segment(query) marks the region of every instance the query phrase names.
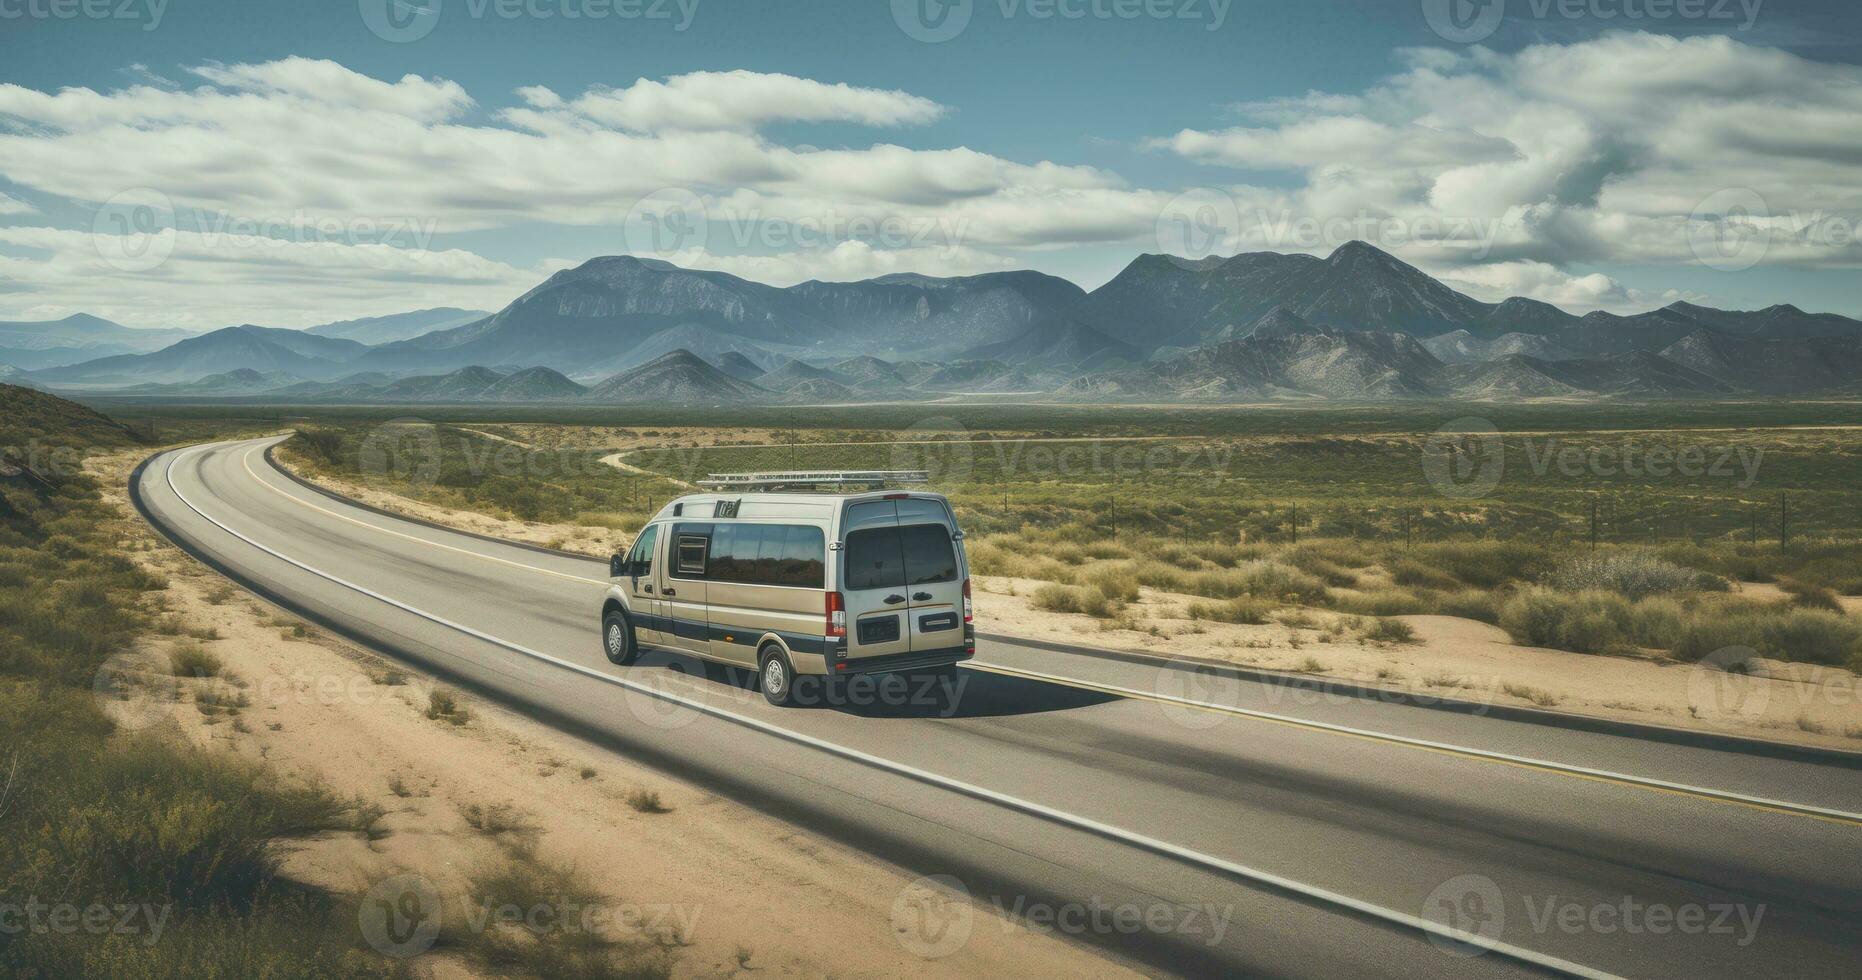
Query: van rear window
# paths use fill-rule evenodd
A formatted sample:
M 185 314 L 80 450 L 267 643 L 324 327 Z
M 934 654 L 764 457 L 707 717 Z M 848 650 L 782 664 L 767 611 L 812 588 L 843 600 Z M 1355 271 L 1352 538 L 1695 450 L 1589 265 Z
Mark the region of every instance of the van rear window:
M 852 591 L 952 582 L 958 578 L 958 565 L 949 529 L 942 524 L 923 524 L 861 530 L 848 535 L 845 589 Z

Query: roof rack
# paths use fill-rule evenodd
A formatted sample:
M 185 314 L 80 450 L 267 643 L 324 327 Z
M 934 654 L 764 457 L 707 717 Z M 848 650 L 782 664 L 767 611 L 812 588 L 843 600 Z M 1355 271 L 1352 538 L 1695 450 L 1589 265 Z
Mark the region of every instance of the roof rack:
M 814 471 L 797 471 L 717 473 L 698 481 L 699 486 L 719 490 L 768 491 L 792 488 L 818 489 L 822 488 L 877 487 L 906 484 L 921 485 L 929 482 L 929 472 L 924 470 L 818 470 Z

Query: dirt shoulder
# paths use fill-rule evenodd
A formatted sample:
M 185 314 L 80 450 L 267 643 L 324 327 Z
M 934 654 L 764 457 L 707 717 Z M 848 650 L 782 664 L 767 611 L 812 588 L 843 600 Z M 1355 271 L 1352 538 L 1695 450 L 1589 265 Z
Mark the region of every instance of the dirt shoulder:
M 1324 610 L 1302 609 L 1260 626 L 1191 620 L 1186 607 L 1207 599 L 1146 589 L 1126 609 L 1127 623 L 1035 608 L 1030 599 L 1040 580 L 978 576 L 977 620 L 980 631 L 1055 642 L 1220 661 L 1256 668 L 1309 674 L 1424 695 L 1539 708 L 1603 718 L 1715 732 L 1856 751 L 1862 749 L 1862 680 L 1846 670 L 1769 662 L 1776 676 L 1737 675 L 1669 660 L 1597 656 L 1515 645 L 1504 630 L 1478 621 L 1446 616 L 1394 616 L 1412 627 L 1416 643 L 1383 643 L 1361 640 L 1350 624 L 1360 618 Z
M 166 576 L 176 635 L 148 641 L 157 648 L 196 643 L 224 665 L 212 678 L 182 679 L 157 724 L 201 748 L 263 761 L 287 774 L 318 780 L 380 812 L 366 835 L 329 836 L 294 845 L 282 858 L 288 876 L 360 899 L 408 875 L 429 882 L 444 897 L 478 900 L 483 870 L 516 853 L 574 871 L 604 894 L 606 927 L 671 959 L 673 976 L 934 976 L 1017 975 L 1061 977 L 1129 975 L 1087 949 L 1029 931 L 977 903 L 974 914 L 1000 927 L 972 929 L 968 942 L 951 954 L 927 960 L 909 950 L 901 911 L 917 893 L 910 874 L 499 707 L 458 695 L 459 708 L 432 718 L 434 682 L 319 630 L 220 578 L 135 518 L 124 487 L 142 451 L 95 458 L 90 466 L 122 513 L 126 551 Z M 411 961 L 417 975 L 445 977 L 484 974 L 480 962 L 444 943 Z M 497 534 L 500 522 L 476 521 L 469 529 Z

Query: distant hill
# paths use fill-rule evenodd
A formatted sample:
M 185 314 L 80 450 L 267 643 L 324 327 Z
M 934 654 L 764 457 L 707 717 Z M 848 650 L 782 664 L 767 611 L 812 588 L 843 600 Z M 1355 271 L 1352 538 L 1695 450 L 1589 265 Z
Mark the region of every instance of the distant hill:
M 154 353 L 114 356 L 34 373 L 35 380 L 57 387 L 126 387 L 138 384 L 168 384 L 192 382 L 207 376 L 246 369 L 264 373 L 283 373 L 310 379 L 332 378 L 354 369 L 344 366 L 370 349 L 354 341 L 319 337 L 296 331 L 247 325 L 226 328 L 179 342 Z
M 173 329 L 132 329 L 88 314 L 75 314 L 59 321 L 0 321 L 0 363 L 30 371 L 64 366 L 102 357 L 154 351 L 194 335 L 189 331 Z
M 334 322 L 306 328 L 303 332 L 316 336 L 350 340 L 370 346 L 405 340 L 438 330 L 445 330 L 466 325 L 489 316 L 489 312 L 442 307 L 374 317 Z
M 611 403 L 655 403 L 725 405 L 772 401 L 772 393 L 756 385 L 730 377 L 688 351 L 676 350 L 646 364 L 617 375 L 590 389 L 586 396 L 588 400 Z

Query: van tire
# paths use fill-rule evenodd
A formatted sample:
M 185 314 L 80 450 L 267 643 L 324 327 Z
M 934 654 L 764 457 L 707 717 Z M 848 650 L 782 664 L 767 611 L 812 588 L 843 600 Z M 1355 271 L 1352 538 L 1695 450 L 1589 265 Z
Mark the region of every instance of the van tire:
M 763 648 L 758 675 L 758 684 L 767 702 L 776 707 L 790 707 L 796 704 L 796 677 L 792 665 L 780 646 L 772 643 Z
M 602 632 L 604 652 L 610 663 L 620 666 L 630 665 L 637 659 L 639 651 L 637 638 L 631 621 L 623 609 L 615 608 L 604 614 Z

